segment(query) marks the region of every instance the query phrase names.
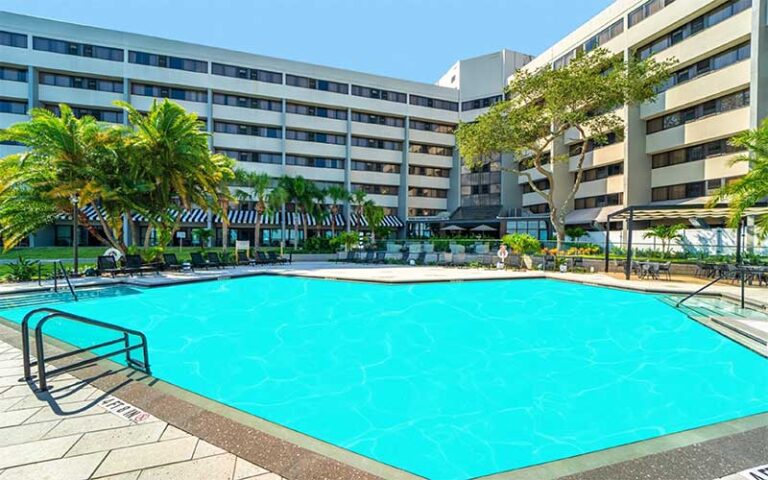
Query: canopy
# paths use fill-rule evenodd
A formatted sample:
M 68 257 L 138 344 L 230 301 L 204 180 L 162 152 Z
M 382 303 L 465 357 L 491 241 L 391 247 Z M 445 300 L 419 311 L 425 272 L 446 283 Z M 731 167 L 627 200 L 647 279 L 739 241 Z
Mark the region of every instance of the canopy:
M 456 232 L 460 231 L 464 231 L 465 229 L 456 225 L 451 225 L 441 228 L 442 231 L 452 231 Z
M 480 225 L 471 229 L 470 230 L 474 232 L 494 232 L 498 229 L 489 226 L 487 225 Z

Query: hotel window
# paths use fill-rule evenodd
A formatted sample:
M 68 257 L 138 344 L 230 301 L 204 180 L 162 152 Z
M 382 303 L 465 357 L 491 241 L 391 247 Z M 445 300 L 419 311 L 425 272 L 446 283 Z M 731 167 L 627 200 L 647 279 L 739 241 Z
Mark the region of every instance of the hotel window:
M 574 49 L 557 59 L 553 63 L 553 69 L 557 70 L 566 67 L 572 60 L 576 58 L 579 53 L 583 51 L 583 44 Z
M 583 198 L 574 199 L 574 209 L 577 210 L 595 208 L 600 208 L 608 206 L 613 206 L 622 205 L 623 201 L 623 193 L 615 193 Z
M 41 51 L 46 51 L 55 53 L 95 58 L 105 60 L 120 62 L 124 61 L 124 53 L 122 49 L 66 41 L 39 37 L 33 37 L 33 49 Z
M 377 99 L 401 103 L 407 103 L 407 95 L 404 93 L 386 90 L 372 88 L 355 85 L 352 85 L 351 93 L 355 96 Z
M 293 155 L 286 155 L 286 165 L 292 165 L 319 168 L 342 169 L 344 168 L 344 159 L 336 158 L 312 157 Z
M 431 177 L 448 178 L 450 175 L 450 169 L 423 166 L 413 165 L 409 165 L 409 174 L 411 175 Z
M 633 27 L 647 18 L 674 2 L 676 0 L 650 0 L 630 13 L 628 17 L 629 28 Z
M 409 124 L 411 129 L 426 131 L 430 131 L 436 133 L 453 134 L 455 129 L 454 125 L 431 122 L 419 120 L 415 120 L 411 119 Z
M 603 30 L 593 37 L 588 40 L 584 45 L 584 51 L 589 52 L 603 45 L 612 39 L 624 32 L 624 20 L 622 18 Z
M 274 152 L 264 152 L 229 149 L 222 149 L 216 148 L 216 153 L 224 154 L 235 160 L 242 162 L 256 163 L 273 164 L 282 164 L 282 154 Z
M 353 111 L 351 119 L 355 122 L 382 125 L 401 128 L 404 127 L 404 120 L 403 118 L 387 116 L 383 115 L 371 114 L 361 112 Z
M 0 31 L 0 45 L 1 45 L 19 48 L 27 48 L 27 35 L 4 31 Z
M 647 58 L 683 41 L 688 38 L 725 20 L 741 12 L 751 8 L 752 4 L 752 0 L 731 0 L 725 4 L 703 15 L 675 30 L 639 48 L 636 52 L 636 56 L 641 59 Z
M 654 188 L 652 190 L 652 201 L 663 201 L 702 197 L 707 194 L 707 186 L 705 181 L 701 181 L 697 182 L 694 182 Z
M 461 111 L 468 111 L 491 107 L 495 104 L 500 102 L 504 99 L 502 95 L 497 95 L 493 96 L 479 99 L 462 102 Z
M 289 129 L 285 131 L 287 140 L 293 140 L 310 142 L 331 144 L 340 145 L 346 145 L 346 135 L 341 135 L 321 132 L 317 132 L 300 130 Z
M 370 138 L 352 136 L 352 146 L 360 147 L 402 151 L 403 147 L 403 143 L 399 141 Z
M 281 138 L 281 127 L 274 127 L 218 121 L 214 121 L 214 132 L 219 133 L 255 136 L 271 138 Z
M 550 184 L 548 179 L 541 179 L 534 182 L 534 186 L 541 191 L 550 190 Z M 534 193 L 536 192 L 529 182 L 525 182 L 527 183 L 522 184 L 522 190 L 524 194 L 529 193 Z
M 624 172 L 624 162 L 584 170 L 582 174 L 582 182 L 588 182 L 602 179 L 614 176 L 622 175 Z
M 397 164 L 352 160 L 350 169 L 358 171 L 367 171 L 394 174 L 399 174 L 401 171 L 401 165 Z
M 623 141 L 623 132 L 611 132 L 606 135 L 606 139 L 602 142 L 598 143 L 594 140 L 590 140 L 587 142 L 586 149 L 587 153 L 600 148 L 618 143 Z M 578 143 L 579 144 L 574 144 L 569 147 L 569 154 L 571 157 L 580 155 L 582 144 Z
M 23 82 L 27 82 L 27 70 L 13 68 L 0 66 L 0 80 L 12 81 Z
M 458 102 L 451 101 L 410 94 L 410 104 L 412 105 L 458 112 L 459 108 Z
M 22 101 L 14 100 L 0 99 L 0 113 L 5 113 L 25 115 L 27 112 L 27 101 Z
M 447 198 L 448 190 L 432 188 L 412 187 L 408 190 L 409 197 L 436 198 Z
M 39 84 L 62 87 L 102 91 L 117 93 L 123 93 L 123 81 L 109 80 L 87 77 L 74 76 L 44 72 L 39 73 Z
M 744 149 L 730 145 L 727 139 L 719 140 L 672 151 L 652 155 L 652 168 L 661 168 L 689 162 L 697 161 L 743 151 Z
M 213 103 L 216 104 L 243 108 L 247 108 L 271 111 L 282 112 L 282 101 L 276 100 L 227 94 L 217 93 L 213 93 Z
M 347 111 L 342 109 L 336 109 L 318 106 L 290 103 L 286 103 L 286 110 L 287 113 L 318 117 L 341 120 L 347 120 Z
M 80 118 L 84 116 L 90 116 L 101 122 L 116 123 L 118 124 L 123 122 L 123 112 L 111 110 L 90 108 L 82 107 L 70 106 L 75 117 Z M 55 113 L 56 115 L 60 115 L 60 110 L 58 105 L 46 104 L 45 103 L 44 108 Z
M 411 143 L 409 147 L 410 153 L 417 153 L 433 155 L 446 156 L 453 156 L 453 148 L 447 146 L 429 145 L 425 144 Z
M 526 206 L 525 208 L 529 210 L 531 213 L 536 214 L 545 214 L 550 212 L 550 208 L 549 204 L 545 203 L 540 203 L 542 204 L 535 204 Z
M 368 194 L 384 195 L 388 195 L 395 196 L 399 194 L 399 187 L 397 186 L 384 185 L 364 184 L 352 184 L 351 188 L 353 192 L 358 191 L 363 191 Z
M 134 51 L 129 51 L 129 63 L 159 67 L 201 73 L 208 73 L 208 64 L 206 61 L 163 55 Z
M 740 108 L 748 107 L 750 103 L 750 94 L 749 89 L 716 99 L 679 111 L 646 121 L 648 135 L 660 131 L 677 127 L 712 115 L 716 115 Z
M 420 208 L 408 208 L 408 217 L 434 217 L 446 212 L 440 209 Z
M 524 170 L 535 168 L 534 160 L 533 157 L 529 157 L 521 159 L 518 163 L 520 168 Z M 551 153 L 546 152 L 541 155 L 540 163 L 542 166 L 551 163 Z
M 263 82 L 279 84 L 283 83 L 282 73 L 244 67 L 220 64 L 221 63 L 211 63 L 211 73 L 217 75 Z
M 745 43 L 740 45 L 679 70 L 674 73 L 658 90 L 659 93 L 673 87 L 687 82 L 704 75 L 727 67 L 750 58 L 751 54 L 751 47 L 750 43 Z
M 131 92 L 133 95 L 146 96 L 161 98 L 170 98 L 170 99 L 203 103 L 207 103 L 207 92 L 205 91 L 176 88 L 164 86 L 136 83 L 131 84 Z
M 286 74 L 286 85 L 330 92 L 344 94 L 349 94 L 349 86 L 348 84 L 324 80 L 321 80 L 313 78 Z

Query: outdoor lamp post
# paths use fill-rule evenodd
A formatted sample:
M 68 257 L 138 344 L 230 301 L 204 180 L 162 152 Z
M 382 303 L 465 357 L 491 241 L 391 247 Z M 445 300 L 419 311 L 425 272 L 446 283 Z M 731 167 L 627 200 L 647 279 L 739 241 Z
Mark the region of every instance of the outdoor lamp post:
M 79 227 L 78 222 L 78 214 L 79 194 L 72 194 L 69 199 L 73 207 L 73 231 L 72 235 L 73 257 L 73 275 L 78 276 L 78 259 L 79 253 L 78 249 L 79 245 L 79 238 L 78 231 Z

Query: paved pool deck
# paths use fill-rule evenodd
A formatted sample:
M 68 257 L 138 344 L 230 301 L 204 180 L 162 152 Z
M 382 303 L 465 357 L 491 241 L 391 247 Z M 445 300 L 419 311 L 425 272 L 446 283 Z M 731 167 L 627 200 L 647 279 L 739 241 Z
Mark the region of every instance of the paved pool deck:
M 412 479 L 416 477 L 319 442 L 312 441 L 216 403 L 107 361 L 54 378 L 51 393 L 34 393 L 34 383 L 21 382 L 22 366 L 18 329 L 0 321 L 0 479 L 43 479 L 70 480 L 93 478 L 122 480 L 153 479 L 213 480 L 222 479 L 296 480 L 325 479 Z M 755 479 L 739 472 L 768 463 L 768 413 L 529 468 L 492 475 L 486 480 L 641 480 Z M 373 266 L 323 263 L 301 263 L 285 266 L 242 267 L 111 279 L 76 279 L 78 288 L 88 285 L 128 284 L 147 287 L 260 274 L 289 275 L 352 281 L 371 281 L 393 283 L 549 278 L 620 288 L 681 293 L 693 292 L 702 285 L 695 283 L 633 280 L 627 281 L 603 274 L 571 274 L 398 266 Z M 747 298 L 757 308 L 768 308 L 768 288 L 746 288 Z M 0 285 L 0 293 L 50 289 L 49 285 L 5 285 Z M 736 285 L 716 285 L 711 293 L 734 298 L 740 291 Z M 51 339 L 50 349 L 54 354 L 64 346 Z

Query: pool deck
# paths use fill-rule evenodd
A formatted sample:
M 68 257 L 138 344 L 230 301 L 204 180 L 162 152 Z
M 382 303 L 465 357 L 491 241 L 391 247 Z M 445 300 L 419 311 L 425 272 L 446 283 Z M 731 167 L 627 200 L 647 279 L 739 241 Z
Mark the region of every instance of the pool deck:
M 55 377 L 51 393 L 38 394 L 23 380 L 18 331 L 6 323 L 0 323 L 0 480 L 35 478 L 61 480 L 95 478 L 121 480 L 168 479 L 196 480 L 241 479 L 275 480 L 280 479 L 414 479 L 418 477 L 318 442 L 313 442 L 264 424 L 250 416 L 218 405 L 109 362 Z M 486 480 L 618 480 L 651 479 L 658 480 L 741 480 L 754 478 L 739 472 L 768 463 L 768 414 L 762 414 L 533 467 L 489 476 Z M 171 273 L 129 278 L 76 280 L 76 286 L 122 284 L 150 287 L 262 274 L 291 275 L 316 278 L 394 283 L 550 278 L 617 288 L 670 293 L 691 293 L 701 284 L 663 281 L 621 280 L 606 274 L 572 274 L 397 266 L 373 266 L 321 263 L 300 263 L 281 267 L 240 267 L 189 273 Z M 747 300 L 757 308 L 768 308 L 768 288 L 746 288 Z M 42 289 L 35 284 L 0 284 L 0 294 Z M 740 288 L 730 285 L 715 285 L 711 293 L 736 299 Z M 115 398 L 128 404 L 128 411 L 140 416 L 130 419 L 115 410 Z M 756 321 L 755 329 L 768 333 L 768 325 Z M 62 346 L 52 341 L 51 352 Z

